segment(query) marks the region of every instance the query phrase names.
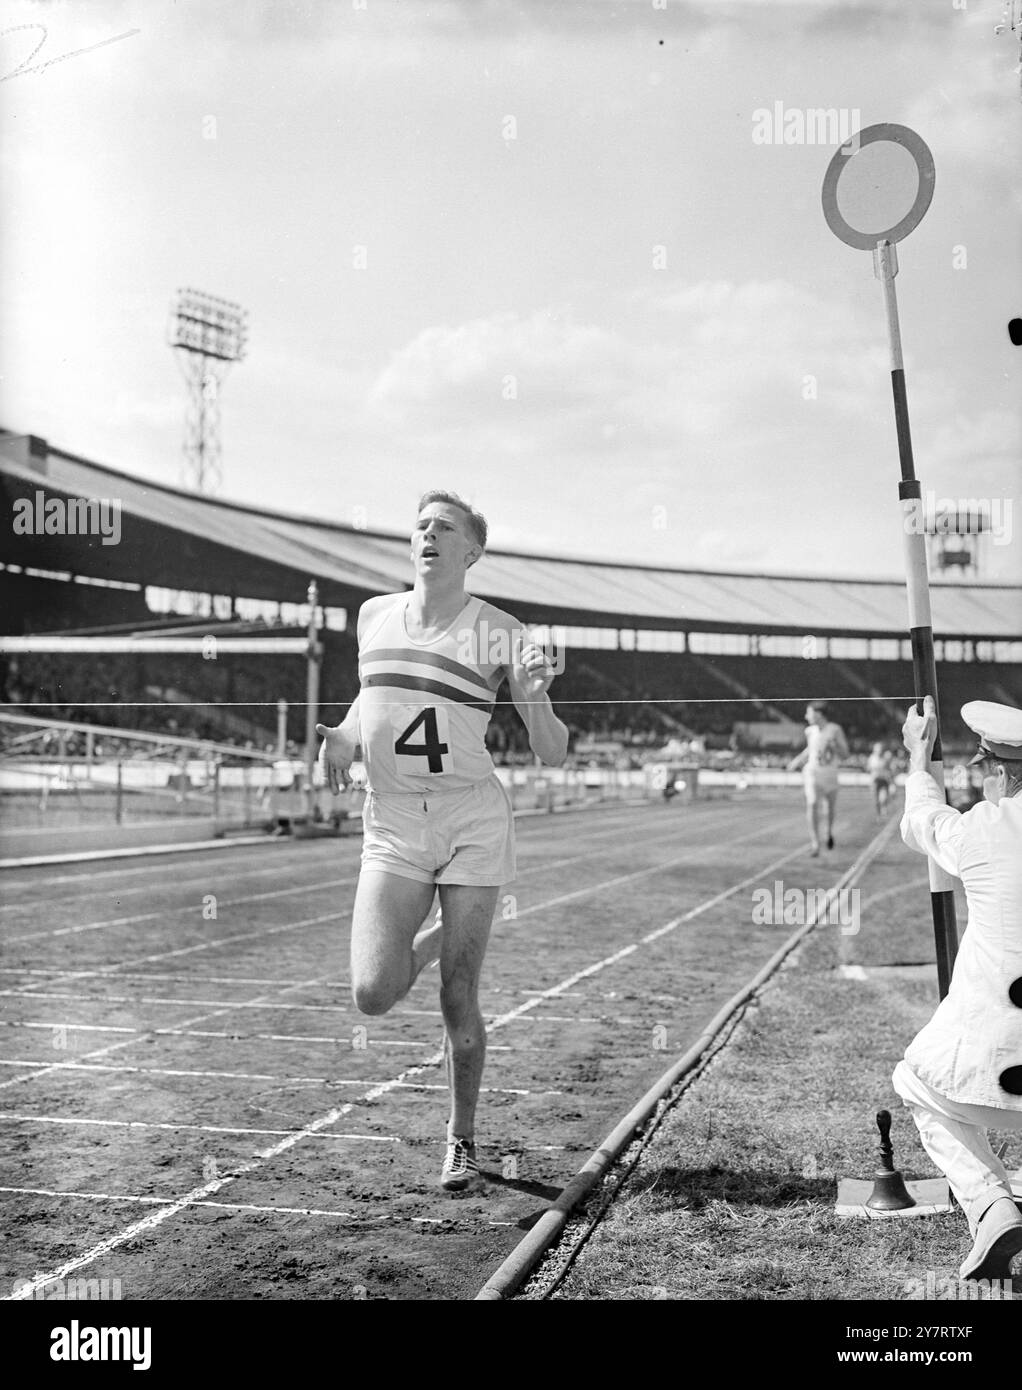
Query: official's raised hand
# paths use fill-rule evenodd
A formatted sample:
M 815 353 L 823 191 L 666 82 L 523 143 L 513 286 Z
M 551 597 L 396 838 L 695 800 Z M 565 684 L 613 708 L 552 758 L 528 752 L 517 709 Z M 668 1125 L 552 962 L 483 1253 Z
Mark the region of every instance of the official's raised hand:
M 932 748 L 936 732 L 936 706 L 932 696 L 928 695 L 924 698 L 923 714 L 919 714 L 914 705 L 908 710 L 902 731 L 904 745 L 910 753 L 923 748 L 928 754 Z

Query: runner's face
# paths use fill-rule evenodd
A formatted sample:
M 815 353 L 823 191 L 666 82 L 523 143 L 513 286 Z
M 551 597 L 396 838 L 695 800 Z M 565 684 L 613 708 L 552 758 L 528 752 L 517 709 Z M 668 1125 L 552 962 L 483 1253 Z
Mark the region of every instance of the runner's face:
M 473 552 L 479 549 L 467 530 L 465 513 L 451 503 L 436 502 L 428 504 L 419 515 L 411 539 L 411 552 L 417 575 L 443 575 L 464 574 Z

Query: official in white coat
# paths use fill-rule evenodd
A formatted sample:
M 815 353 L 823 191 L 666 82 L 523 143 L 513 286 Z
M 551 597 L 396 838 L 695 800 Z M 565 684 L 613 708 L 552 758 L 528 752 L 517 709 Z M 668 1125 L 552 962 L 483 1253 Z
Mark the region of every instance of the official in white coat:
M 960 943 L 947 996 L 909 1046 L 893 1077 L 894 1087 L 912 1113 L 928 1155 L 943 1172 L 967 1216 L 975 1244 L 961 1267 L 962 1279 L 1010 1279 L 1011 1261 L 1022 1249 L 1022 1215 L 1016 1205 L 1006 1169 L 990 1147 L 987 1129 L 1022 1131 L 1022 710 L 981 700 L 963 705 L 962 718 L 981 738 L 980 750 L 972 762 L 985 765 L 984 800 L 963 814 L 951 808 L 928 770 L 936 725 L 934 702 L 927 696 L 923 716 L 911 709 L 902 730 L 910 761 L 901 834 L 908 847 L 927 854 L 964 883 L 969 919 Z

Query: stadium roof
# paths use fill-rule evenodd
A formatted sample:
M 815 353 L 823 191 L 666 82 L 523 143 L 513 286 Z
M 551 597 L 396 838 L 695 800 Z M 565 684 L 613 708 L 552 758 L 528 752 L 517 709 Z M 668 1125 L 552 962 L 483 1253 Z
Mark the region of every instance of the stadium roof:
M 15 534 L 11 526 L 3 528 L 3 562 L 102 579 L 284 602 L 304 603 L 309 579 L 317 579 L 322 604 L 351 609 L 371 595 L 410 587 L 408 536 L 365 530 L 313 518 L 279 514 L 146 481 L 53 448 L 37 437 L 0 434 L 0 482 L 9 507 L 19 499 L 117 499 L 120 504 L 120 537 L 115 545 L 98 536 Z M 490 550 L 471 572 L 471 591 L 530 622 L 572 625 L 834 636 L 904 637 L 908 610 L 903 581 L 720 572 L 571 559 Z M 969 583 L 932 585 L 933 629 L 940 638 L 1022 640 L 1022 586 Z

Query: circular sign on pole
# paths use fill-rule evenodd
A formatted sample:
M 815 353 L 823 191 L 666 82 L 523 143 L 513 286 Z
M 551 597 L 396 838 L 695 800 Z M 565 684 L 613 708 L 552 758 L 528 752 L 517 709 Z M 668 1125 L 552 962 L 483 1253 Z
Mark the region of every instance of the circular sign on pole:
M 845 243 L 859 250 L 873 250 L 880 241 L 896 243 L 908 235 L 924 217 L 932 199 L 936 174 L 931 152 L 923 140 L 910 128 L 883 122 L 860 131 L 838 148 L 828 167 L 822 188 L 822 207 L 830 230 Z

